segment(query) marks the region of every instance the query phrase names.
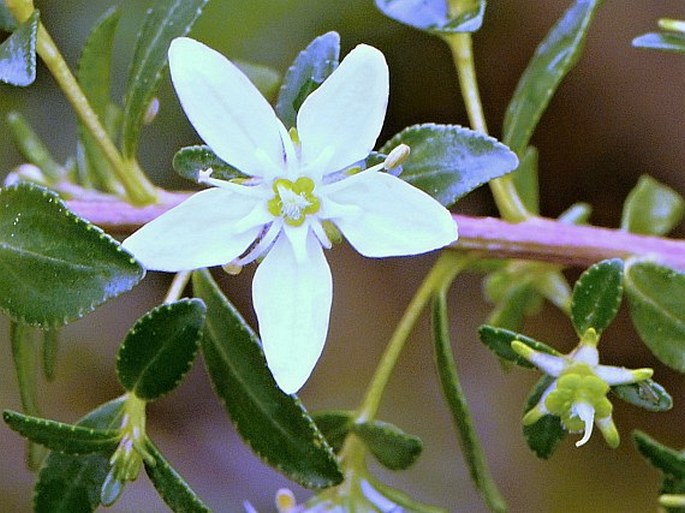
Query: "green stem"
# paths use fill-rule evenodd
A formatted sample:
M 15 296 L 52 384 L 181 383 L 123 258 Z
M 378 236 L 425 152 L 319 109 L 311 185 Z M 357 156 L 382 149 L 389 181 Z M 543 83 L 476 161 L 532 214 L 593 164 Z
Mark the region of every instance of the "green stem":
M 183 271 L 176 274 L 173 279 L 167 294 L 163 302 L 164 304 L 168 304 L 179 300 L 190 278 L 192 271 Z

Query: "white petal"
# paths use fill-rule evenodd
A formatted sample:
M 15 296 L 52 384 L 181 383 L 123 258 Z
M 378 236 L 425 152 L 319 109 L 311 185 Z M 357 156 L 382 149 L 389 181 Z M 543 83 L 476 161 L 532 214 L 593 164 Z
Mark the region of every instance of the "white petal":
M 252 176 L 272 178 L 284 167 L 284 149 L 278 120 L 272 108 L 246 76 L 233 64 L 218 52 L 190 38 L 178 38 L 173 40 L 169 49 L 169 63 L 172 81 L 184 111 L 199 135 L 221 159 Z
M 297 128 L 301 144 L 302 166 L 311 166 L 323 155 L 327 155 L 323 162 L 318 163 L 311 171 L 313 177 L 337 171 L 367 157 L 374 146 L 380 132 L 386 112 L 389 90 L 389 71 L 383 54 L 375 48 L 365 45 L 359 45 L 348 55 L 318 89 L 306 98 L 298 112 Z
M 301 388 L 311 373 L 321 353 L 327 335 L 332 297 L 332 277 L 320 244 L 313 234 L 309 233 L 306 242 L 306 261 L 298 262 L 288 237 L 280 236 L 257 270 L 253 282 L 253 301 L 258 320 L 261 339 L 268 365 L 279 387 L 286 393 L 294 393 Z
M 225 264 L 239 256 L 255 239 L 263 227 L 259 224 L 251 226 L 243 226 L 238 233 L 235 228 L 236 224 L 250 214 L 254 208 L 254 199 L 225 189 L 211 188 L 195 194 L 185 201 L 144 226 L 121 243 L 148 270 L 175 272 Z
M 381 257 L 419 254 L 443 247 L 457 240 L 457 227 L 448 210 L 430 196 L 400 179 L 386 173 L 368 172 L 359 174 L 327 187 L 325 196 L 351 213 L 331 218 L 346 238 L 361 254 L 371 257 Z

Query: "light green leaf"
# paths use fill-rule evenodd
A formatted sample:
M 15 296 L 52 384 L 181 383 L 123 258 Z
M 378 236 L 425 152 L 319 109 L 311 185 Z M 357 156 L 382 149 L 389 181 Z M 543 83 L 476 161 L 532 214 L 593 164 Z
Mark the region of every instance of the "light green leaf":
M 208 0 L 157 0 L 152 8 L 147 12 L 143 26 L 138 36 L 136 48 L 129 72 L 122 129 L 122 151 L 125 158 L 130 159 L 134 158 L 138 148 L 140 132 L 146 112 L 156 92 L 163 71 L 167 64 L 167 50 L 172 40 L 177 37 L 186 35 L 206 4 Z
M 312 41 L 305 49 L 300 52 L 286 74 L 281 86 L 275 109 L 278 116 L 287 128 L 295 127 L 297 113 L 305 98 L 320 86 L 323 81 L 338 67 L 340 50 L 340 36 L 335 32 L 328 32 Z
M 212 177 L 223 180 L 246 179 L 249 177 L 230 165 L 221 160 L 207 145 L 195 145 L 181 148 L 174 156 L 172 164 L 176 172 L 182 177 L 197 183 L 201 171 L 212 169 Z
M 244 73 L 261 93 L 268 101 L 272 101 L 276 96 L 281 85 L 281 75 L 275 70 L 267 66 L 238 60 L 231 61 Z
M 538 169 L 538 152 L 536 148 L 532 146 L 528 146 L 523 153 L 518 167 L 512 175 L 512 179 L 523 203 L 528 211 L 532 213 L 539 213 L 539 192 Z
M 423 445 L 422 441 L 417 437 L 406 433 L 394 425 L 379 421 L 368 423 L 353 424 L 353 430 L 364 442 L 371 452 L 381 464 L 392 470 L 403 470 L 411 466 L 416 460 L 422 451 Z
M 657 33 L 648 33 L 637 37 L 633 39 L 632 44 L 635 47 L 649 49 L 653 49 L 682 54 L 685 53 L 685 34 L 676 32 L 661 32 Z
M 0 1 L 0 31 L 8 32 L 12 32 L 16 29 L 17 25 L 16 20 L 5 4 L 4 1 Z
M 145 272 L 119 244 L 97 227 L 71 213 L 57 195 L 43 188 L 26 184 L 21 184 L 0 190 L 0 308 L 17 321 L 44 327 L 52 327 L 65 324 L 86 314 L 105 301 L 129 290 L 143 278 Z
M 130 330 L 118 353 L 116 370 L 120 382 L 125 389 L 146 401 L 155 400 L 176 388 L 190 368 L 197 352 L 204 322 L 206 309 L 202 301 L 198 299 L 183 299 L 176 302 L 162 305 L 152 310 L 139 319 Z
M 33 130 L 27 121 L 20 113 L 13 111 L 7 114 L 7 124 L 17 147 L 27 161 L 38 167 L 46 178 L 52 183 L 62 178 L 64 174 L 64 169 L 56 161 L 39 136 Z
M 523 434 L 530 449 L 541 459 L 549 459 L 559 444 L 565 437 L 567 433 L 563 426 L 559 417 L 551 415 L 545 415 L 532 425 L 523 426 Z M 538 403 L 544 392 L 551 385 L 555 378 L 545 375 L 535 385 L 527 399 L 524 409 L 524 414 L 530 410 Z
M 39 13 L 36 9 L 25 22 L 18 26 L 11 36 L 0 45 L 0 81 L 16 86 L 28 86 L 34 82 L 36 75 L 36 44 L 39 21 Z
M 287 395 L 278 388 L 267 366 L 258 338 L 217 286 L 207 270 L 193 273 L 193 283 L 195 294 L 207 304 L 207 319 L 201 345 L 206 365 L 215 390 L 226 408 L 238 432 L 254 451 L 268 463 L 301 485 L 311 488 L 322 488 L 338 484 L 343 479 L 332 451 L 311 418 L 294 395 Z
M 477 31 L 482 25 L 486 4 L 485 0 L 466 0 L 461 2 L 463 8 L 460 13 L 451 13 L 447 0 L 375 0 L 377 8 L 390 18 L 418 29 L 432 33 L 445 35 L 455 33 Z
M 649 411 L 660 412 L 666 411 L 671 409 L 673 405 L 673 401 L 671 395 L 658 383 L 650 379 L 646 379 L 639 382 L 630 384 L 613 386 L 610 390 L 621 399 L 629 403 Z
M 506 329 L 488 325 L 483 325 L 479 327 L 478 333 L 481 341 L 484 344 L 498 356 L 503 359 L 514 363 L 525 368 L 533 369 L 535 366 L 515 352 L 511 347 L 512 342 L 517 341 L 525 344 L 533 349 L 552 355 L 559 356 L 559 352 L 543 343 L 521 334 Z
M 448 206 L 475 189 L 491 180 L 502 176 L 514 170 L 518 164 L 518 159 L 508 148 L 491 137 L 478 132 L 454 125 L 423 124 L 409 127 L 394 136 L 380 149 L 381 153 L 387 154 L 401 143 L 409 145 L 412 153 L 403 164 L 402 179 L 426 192 L 444 205 Z
M 616 258 L 602 261 L 588 268 L 580 277 L 574 287 L 571 305 L 571 318 L 577 332 L 581 337 L 588 329 L 594 328 L 598 335 L 611 324 L 621 304 L 623 293 L 623 273 L 624 265 L 621 259 Z
M 685 372 L 685 300 L 685 274 L 651 262 L 638 262 L 627 264 L 624 282 L 630 308 L 631 317 L 637 331 L 643 341 L 656 357 L 665 364 L 681 372 Z
M 579 59 L 592 19 L 603 0 L 576 0 L 555 25 L 537 48 L 534 55 L 519 82 L 506 112 L 503 129 L 503 142 L 519 155 L 523 155 L 527 147 L 533 131 L 562 80 Z
M 145 460 L 145 469 L 148 476 L 164 501 L 174 513 L 211 513 L 211 511 L 202 501 L 186 482 L 161 454 L 156 446 L 148 439 L 145 447 L 154 460 L 154 465 Z
M 624 203 L 621 224 L 621 229 L 634 233 L 660 236 L 668 233 L 681 222 L 685 213 L 685 201 L 681 195 L 669 187 L 646 175 L 642 175 Z

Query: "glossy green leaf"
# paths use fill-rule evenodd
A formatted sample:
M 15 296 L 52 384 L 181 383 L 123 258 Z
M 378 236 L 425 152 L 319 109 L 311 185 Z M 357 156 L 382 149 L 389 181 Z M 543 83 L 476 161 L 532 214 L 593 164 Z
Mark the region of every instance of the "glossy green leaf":
M 8 426 L 22 436 L 51 450 L 72 454 L 89 454 L 95 452 L 112 452 L 116 447 L 121 437 L 120 432 L 116 429 L 97 429 L 54 421 L 24 414 L 6 409 L 3 413 L 3 419 Z
M 34 82 L 36 75 L 36 44 L 39 21 L 39 13 L 36 9 L 25 22 L 18 26 L 14 32 L 0 45 L 0 81 L 16 86 L 28 86 Z
M 468 0 L 460 2 L 464 9 L 459 13 L 451 12 L 447 0 L 375 0 L 377 8 L 390 18 L 415 28 L 437 34 L 449 34 L 463 32 L 476 32 L 482 25 L 486 4 L 485 0 Z
M 145 401 L 152 401 L 172 391 L 181 381 L 190 368 L 197 352 L 204 322 L 206 309 L 204 303 L 198 299 L 183 299 L 176 302 L 156 307 L 138 320 L 131 329 L 119 350 L 116 369 L 119 380 L 123 387 Z
M 621 259 L 616 258 L 602 261 L 592 266 L 582 273 L 574 287 L 571 305 L 571 318 L 577 333 L 581 336 L 590 328 L 594 328 L 598 335 L 611 324 L 621 304 L 623 293 L 623 283 L 624 265 Z
M 15 30 L 17 26 L 16 20 L 3 1 L 0 1 L 0 31 L 11 32 Z
M 56 181 L 62 178 L 64 174 L 64 169 L 56 161 L 37 133 L 31 127 L 24 117 L 19 112 L 10 112 L 7 116 L 7 125 L 10 131 L 15 144 L 25 159 L 39 168 L 49 183 Z
M 347 436 L 352 429 L 355 418 L 355 412 L 347 410 L 323 410 L 312 413 L 312 417 L 321 432 L 333 450 L 337 453 L 342 447 Z
M 247 76 L 254 85 L 269 102 L 275 99 L 281 85 L 281 75 L 275 70 L 267 66 L 238 60 L 231 61 Z
M 518 192 L 521 199 L 527 210 L 532 213 L 539 213 L 539 191 L 538 168 L 538 152 L 536 148 L 532 146 L 528 146 L 522 154 L 519 165 L 512 177 L 515 187 Z
M 503 142 L 519 155 L 523 154 L 527 147 L 533 131 L 562 80 L 579 59 L 592 19 L 603 0 L 576 0 L 554 26 L 536 50 L 518 84 L 505 116 L 503 130 Z
M 134 158 L 137 152 L 141 127 L 147 110 L 156 92 L 163 71 L 167 64 L 167 50 L 172 40 L 177 37 L 186 35 L 206 4 L 208 0 L 157 0 L 147 12 L 143 26 L 138 36 L 131 67 L 129 72 L 122 129 L 122 151 L 125 158 L 130 159 Z
M 535 368 L 535 366 L 519 355 L 511 348 L 512 341 L 519 341 L 536 350 L 557 356 L 561 354 L 560 353 L 543 343 L 521 334 L 510 330 L 488 325 L 483 325 L 479 327 L 478 333 L 480 340 L 484 344 L 499 357 L 523 367 L 531 369 Z
M 0 189 L 0 308 L 17 321 L 45 327 L 53 327 L 81 317 L 105 301 L 129 290 L 143 278 L 145 272 L 119 244 L 97 227 L 71 213 L 57 195 L 43 188 L 26 184 Z
M 381 464 L 392 470 L 402 470 L 411 466 L 416 460 L 422 451 L 423 445 L 422 441 L 417 437 L 406 433 L 394 425 L 379 421 L 375 421 L 371 423 L 353 424 L 353 430 L 364 442 L 371 452 Z
M 329 32 L 314 39 L 305 49 L 300 52 L 286 74 L 281 87 L 275 109 L 278 116 L 287 128 L 295 127 L 297 113 L 305 98 L 318 87 L 338 67 L 340 50 L 340 36 L 335 32 Z
M 625 275 L 625 288 L 629 302 L 631 318 L 640 337 L 647 346 L 660 361 L 681 372 L 685 372 L 685 300 L 685 274 L 654 263 L 644 261 L 628 264 Z
M 190 487 L 188 484 L 168 462 L 162 455 L 154 444 L 148 440 L 146 446 L 148 452 L 154 460 L 154 466 L 145 460 L 145 469 L 148 476 L 164 501 L 174 513 L 211 513 L 211 511 Z
M 534 424 L 523 427 L 523 434 L 529 447 L 539 458 L 548 459 L 553 453 L 559 444 L 565 437 L 567 433 L 563 426 L 559 417 L 551 415 L 545 415 Z M 524 415 L 538 403 L 544 392 L 551 385 L 555 378 L 545 375 L 535 385 L 527 399 L 524 409 Z
M 621 399 L 629 403 L 647 410 L 657 412 L 669 411 L 673 405 L 673 401 L 671 396 L 662 385 L 650 379 L 646 379 L 637 383 L 613 386 L 610 390 Z
M 659 236 L 667 234 L 681 222 L 685 213 L 685 201 L 681 195 L 669 187 L 646 175 L 642 175 L 624 203 L 621 224 L 621 229 L 634 233 Z
M 491 180 L 502 176 L 514 170 L 518 164 L 518 159 L 508 148 L 493 138 L 478 132 L 454 125 L 423 124 L 409 127 L 392 137 L 379 151 L 386 154 L 403 142 L 411 147 L 411 154 L 403 164 L 402 179 L 426 192 L 444 205 L 448 206 L 475 189 Z
M 100 492 L 109 468 L 110 453 L 95 453 L 77 456 L 52 451 L 40 471 L 34 494 L 34 513 L 92 513 L 100 504 Z M 78 422 L 79 427 L 103 430 L 117 429 L 120 425 L 123 412 L 123 398 L 119 398 L 102 405 Z
M 343 478 L 332 451 L 309 415 L 295 396 L 283 393 L 276 384 L 267 366 L 258 338 L 217 286 L 207 270 L 193 273 L 193 283 L 195 294 L 207 304 L 207 317 L 201 344 L 204 359 L 215 390 L 225 406 L 238 432 L 256 453 L 268 463 L 301 485 L 311 488 L 321 488 L 338 484 Z
M 659 32 L 657 33 L 648 33 L 637 37 L 633 39 L 632 44 L 634 47 L 659 50 L 681 54 L 685 53 L 685 34 L 676 32 Z
M 197 183 L 200 171 L 212 170 L 212 178 L 224 180 L 245 179 L 249 177 L 230 165 L 221 160 L 207 145 L 195 145 L 181 148 L 174 156 L 172 165 L 176 172 L 182 177 Z

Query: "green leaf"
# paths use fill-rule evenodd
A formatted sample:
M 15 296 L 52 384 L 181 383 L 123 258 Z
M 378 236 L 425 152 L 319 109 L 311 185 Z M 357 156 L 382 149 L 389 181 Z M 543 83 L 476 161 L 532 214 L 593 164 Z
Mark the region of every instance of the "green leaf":
M 355 412 L 347 410 L 323 410 L 312 413 L 312 418 L 332 449 L 337 453 L 342 447 L 346 438 L 353 426 L 355 418 Z
M 238 60 L 233 60 L 233 62 L 250 80 L 268 101 L 273 100 L 276 96 L 281 85 L 281 75 L 275 70 L 267 66 Z
M 611 391 L 621 399 L 636 406 L 640 407 L 649 411 L 660 412 L 667 411 L 671 409 L 673 405 L 673 401 L 671 396 L 662 385 L 650 379 L 631 384 L 612 386 Z
M 111 454 L 103 453 L 95 453 L 80 456 L 51 452 L 40 471 L 34 494 L 34 513 L 92 513 L 100 504 L 100 491 L 110 467 L 109 460 Z M 124 398 L 119 398 L 100 406 L 76 424 L 81 427 L 102 430 L 117 429 L 120 425 L 123 412 Z
M 651 262 L 644 261 L 628 264 L 625 276 L 625 286 L 630 308 L 631 317 L 639 336 L 656 357 L 665 364 L 681 372 L 685 372 L 685 305 L 685 274 Z
M 369 423 L 353 424 L 353 431 L 361 438 L 372 453 L 381 464 L 392 470 L 403 470 L 411 466 L 416 460 L 422 451 L 423 445 L 422 441 L 417 437 L 406 433 L 394 425 L 379 421 Z
M 685 201 L 682 196 L 669 187 L 646 175 L 642 175 L 624 203 L 621 224 L 621 229 L 634 233 L 660 236 L 668 233 L 681 222 L 685 213 Z
M 518 341 L 538 351 L 557 356 L 561 356 L 559 352 L 547 345 L 524 335 L 509 330 L 488 325 L 481 325 L 478 331 L 481 342 L 484 344 L 499 357 L 523 367 L 531 369 L 535 368 L 535 366 L 515 352 L 511 347 L 512 341 Z
M 182 147 L 174 156 L 172 165 L 178 174 L 183 177 L 194 182 L 198 183 L 199 173 L 212 168 L 212 178 L 224 180 L 245 179 L 249 177 L 230 165 L 221 160 L 208 146 L 202 145 Z
M 399 177 L 424 191 L 447 207 L 457 200 L 490 180 L 500 177 L 514 170 L 518 164 L 518 159 L 508 148 L 490 136 L 455 125 L 422 124 L 408 127 L 389 140 L 379 151 L 387 154 L 401 143 L 409 145 L 412 153 L 403 164 L 403 172 Z
M 335 32 L 329 32 L 314 39 L 305 49 L 300 52 L 286 74 L 280 90 L 275 109 L 278 116 L 287 128 L 295 127 L 297 113 L 305 98 L 318 87 L 338 67 L 340 50 L 340 36 Z
M 71 454 L 89 454 L 95 452 L 113 452 L 122 437 L 118 429 L 97 429 L 64 423 L 27 415 L 6 409 L 3 413 L 3 419 L 11 428 L 22 436 L 51 450 Z
M 14 187 L 0 189 L 0 308 L 18 322 L 47 327 L 62 325 L 79 318 L 107 300 L 129 290 L 143 278 L 145 272 L 119 244 L 97 227 L 71 213 L 57 195 L 43 188 L 26 184 L 20 184 Z
M 278 388 L 266 364 L 259 339 L 220 290 L 207 270 L 193 273 L 193 283 L 195 294 L 207 304 L 207 318 L 201 345 L 206 365 L 216 392 L 223 402 L 238 432 L 254 451 L 268 463 L 299 484 L 311 488 L 322 488 L 340 483 L 343 477 L 339 469 L 332 451 L 311 418 L 294 395 L 287 395 Z
M 0 81 L 16 86 L 28 86 L 34 82 L 36 75 L 36 44 L 39 21 L 39 13 L 36 9 L 25 22 L 18 26 L 11 36 L 0 45 Z
M 15 144 L 26 160 L 39 168 L 50 183 L 52 183 L 64 177 L 64 169 L 56 161 L 39 136 L 35 132 L 23 116 L 19 113 L 14 111 L 7 114 L 7 124 L 14 140 Z
M 515 187 L 519 194 L 523 203 L 528 211 L 532 213 L 539 213 L 539 192 L 538 169 L 538 152 L 536 148 L 532 146 L 528 146 L 523 153 L 518 167 L 512 177 Z
M 559 417 L 551 415 L 545 415 L 534 424 L 523 427 L 523 434 L 529 447 L 539 458 L 548 459 L 553 453 L 559 444 L 565 437 L 567 433 L 563 426 Z M 555 378 L 545 375 L 536 384 L 527 398 L 524 410 L 524 414 L 533 408 L 539 401 L 545 391 L 551 385 Z
M 140 132 L 146 112 L 156 92 L 163 71 L 167 64 L 167 51 L 172 39 L 187 34 L 206 4 L 208 0 L 157 0 L 152 8 L 148 11 L 142 28 L 138 36 L 131 67 L 129 72 L 122 129 L 122 148 L 123 156 L 128 159 L 134 158 L 138 148 Z
M 580 277 L 574 287 L 571 305 L 571 318 L 577 332 L 581 336 L 590 328 L 594 328 L 598 335 L 611 324 L 621 304 L 623 292 L 623 275 L 624 265 L 621 259 L 616 258 L 602 261 L 588 268 Z
M 154 466 L 144 459 L 145 469 L 148 476 L 165 503 L 176 513 L 211 513 L 211 511 L 201 500 L 188 484 L 168 462 L 162 455 L 154 444 L 149 440 L 147 440 L 146 448 L 149 454 L 154 460 Z
M 55 376 L 55 371 L 57 363 L 57 357 L 59 346 L 59 330 L 55 328 L 51 328 L 43 331 L 43 345 L 42 349 L 43 355 L 43 373 L 47 381 L 52 381 Z
M 674 32 L 660 32 L 658 33 L 648 33 L 637 37 L 633 39 L 632 44 L 634 47 L 659 50 L 677 53 L 685 53 L 685 34 Z
M 152 401 L 172 391 L 181 381 L 190 368 L 197 352 L 204 322 L 206 309 L 204 303 L 198 299 L 183 299 L 174 303 L 164 304 L 152 310 L 139 319 L 130 330 L 118 353 L 116 370 L 120 382 L 125 389 L 146 401 Z
M 646 434 L 640 431 L 635 431 L 633 434 L 634 441 L 638 450 L 651 464 L 662 472 L 679 478 L 685 480 L 685 457 L 682 453 L 669 448 L 661 444 Z
M 476 32 L 482 25 L 486 4 L 485 0 L 467 0 L 460 3 L 465 6 L 459 14 L 451 13 L 446 0 L 375 0 L 377 8 L 390 18 L 415 28 L 437 34 L 449 34 L 463 32 Z
M 506 112 L 503 129 L 503 142 L 519 155 L 523 154 L 528 145 L 532 133 L 563 78 L 577 62 L 581 54 L 591 22 L 602 0 L 576 0 L 555 25 L 537 48 L 534 55 L 519 82 Z
M 5 4 L 4 1 L 0 1 L 0 31 L 8 32 L 12 32 L 16 29 L 17 25 L 16 20 L 13 15 Z

